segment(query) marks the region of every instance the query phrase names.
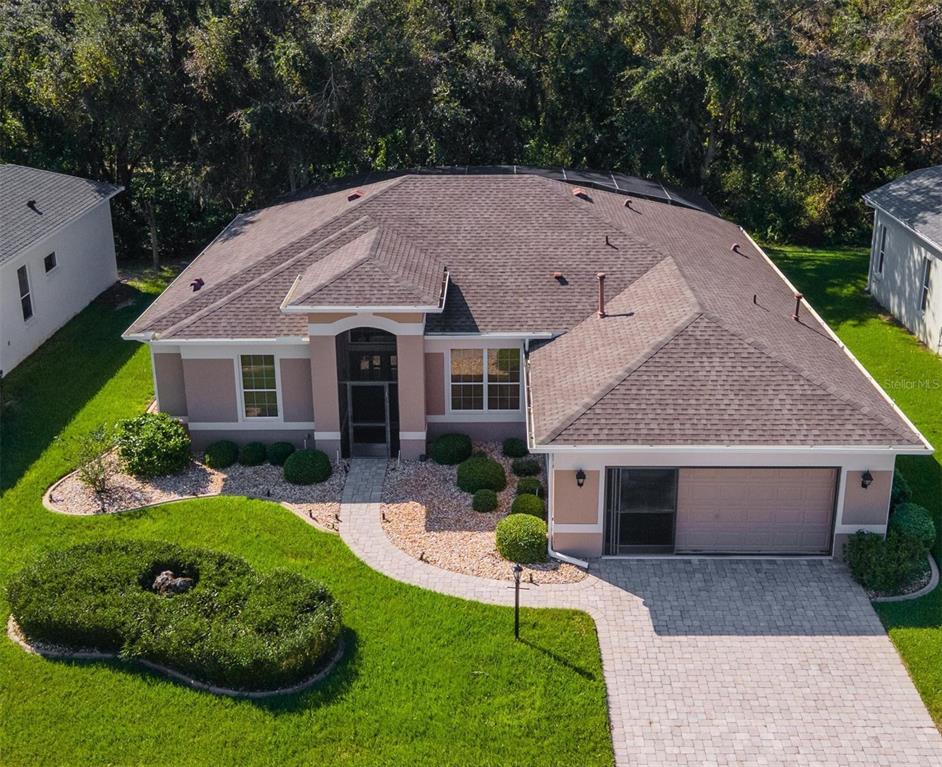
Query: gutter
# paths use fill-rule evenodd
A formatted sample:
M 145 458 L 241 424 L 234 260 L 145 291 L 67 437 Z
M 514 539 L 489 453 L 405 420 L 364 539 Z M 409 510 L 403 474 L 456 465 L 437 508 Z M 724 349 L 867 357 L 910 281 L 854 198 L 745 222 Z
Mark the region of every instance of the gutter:
M 549 556 L 559 561 L 570 564 L 588 570 L 590 562 L 555 551 L 552 546 L 554 521 L 552 513 L 548 512 L 548 517 L 547 552 Z M 551 490 L 552 484 L 551 480 L 553 468 L 552 463 L 553 456 L 549 454 L 547 464 L 547 509 L 551 511 L 552 505 Z

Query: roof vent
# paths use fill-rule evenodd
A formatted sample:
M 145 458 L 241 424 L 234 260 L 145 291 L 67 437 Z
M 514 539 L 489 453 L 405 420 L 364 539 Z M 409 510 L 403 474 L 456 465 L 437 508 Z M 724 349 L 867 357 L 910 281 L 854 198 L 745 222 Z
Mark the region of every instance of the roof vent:
M 361 189 L 356 189 L 347 196 L 347 201 L 351 202 L 364 196 L 365 192 Z
M 606 315 L 605 306 L 604 282 L 606 275 L 603 271 L 596 274 L 598 281 L 598 317 L 603 319 Z
M 197 278 L 190 283 L 193 292 L 198 292 L 205 284 L 204 280 L 201 278 Z
M 627 197 L 624 202 L 624 207 L 630 209 L 632 206 L 632 201 L 630 197 Z
M 37 208 L 37 202 L 35 199 L 27 200 L 26 206 L 34 212 L 42 216 L 42 212 Z
M 799 313 L 801 302 L 803 298 L 803 294 L 795 292 L 794 296 L 796 301 L 795 308 L 792 319 L 799 322 Z
M 730 250 L 735 253 L 740 254 L 741 254 L 740 245 L 738 242 L 734 242 L 731 247 Z
M 557 281 L 558 284 L 563 285 L 568 285 L 568 281 L 563 273 L 559 271 L 555 271 L 551 273 L 552 278 Z
M 572 192 L 572 196 L 589 201 L 590 197 L 586 189 L 579 187 L 573 187 Z

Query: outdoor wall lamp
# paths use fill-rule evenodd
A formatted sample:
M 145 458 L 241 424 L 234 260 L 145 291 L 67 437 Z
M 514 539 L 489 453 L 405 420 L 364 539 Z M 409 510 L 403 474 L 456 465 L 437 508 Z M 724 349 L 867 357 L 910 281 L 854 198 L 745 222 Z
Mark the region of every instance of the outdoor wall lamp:
M 871 485 L 873 481 L 873 476 L 869 470 L 865 470 L 861 476 L 861 488 L 866 489 Z
M 576 473 L 576 478 L 577 485 L 580 489 L 584 486 L 586 479 L 586 474 L 583 469 L 579 469 Z

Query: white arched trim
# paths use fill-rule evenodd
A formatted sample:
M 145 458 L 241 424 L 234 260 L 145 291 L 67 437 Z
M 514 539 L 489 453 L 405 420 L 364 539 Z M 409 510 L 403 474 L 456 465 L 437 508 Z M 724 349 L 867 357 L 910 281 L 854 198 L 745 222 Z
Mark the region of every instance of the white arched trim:
M 402 323 L 370 313 L 363 313 L 350 316 L 331 323 L 315 323 L 309 324 L 309 336 L 334 336 L 342 332 L 360 327 L 369 327 L 383 330 L 395 335 L 424 335 L 424 323 Z

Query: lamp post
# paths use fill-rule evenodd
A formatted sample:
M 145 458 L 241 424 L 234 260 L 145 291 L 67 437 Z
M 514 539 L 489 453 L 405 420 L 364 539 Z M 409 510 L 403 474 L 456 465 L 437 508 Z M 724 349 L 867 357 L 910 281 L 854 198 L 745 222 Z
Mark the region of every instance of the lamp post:
M 523 569 L 519 563 L 515 563 L 512 569 L 515 585 L 514 627 L 515 640 L 519 640 L 519 604 L 520 582 Z

